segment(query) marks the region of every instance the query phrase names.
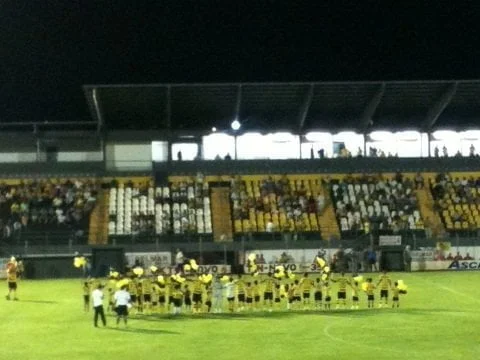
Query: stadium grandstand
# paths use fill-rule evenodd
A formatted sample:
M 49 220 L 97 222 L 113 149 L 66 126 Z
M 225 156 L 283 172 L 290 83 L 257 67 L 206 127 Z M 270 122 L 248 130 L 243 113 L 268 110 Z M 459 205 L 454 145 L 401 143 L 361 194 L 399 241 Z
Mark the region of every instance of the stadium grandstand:
M 454 241 L 458 244 L 473 244 L 480 228 L 480 129 L 478 125 L 480 81 L 440 81 L 182 84 L 85 85 L 83 89 L 92 119 L 80 121 L 1 122 L 0 147 L 0 196 L 1 246 L 4 254 L 67 253 L 86 251 L 93 246 L 118 246 L 145 251 L 170 251 L 178 246 L 206 257 L 221 255 L 226 262 L 235 262 L 235 251 L 249 249 L 352 247 L 361 249 L 377 244 L 381 235 L 402 235 L 402 245 L 431 246 L 437 241 Z

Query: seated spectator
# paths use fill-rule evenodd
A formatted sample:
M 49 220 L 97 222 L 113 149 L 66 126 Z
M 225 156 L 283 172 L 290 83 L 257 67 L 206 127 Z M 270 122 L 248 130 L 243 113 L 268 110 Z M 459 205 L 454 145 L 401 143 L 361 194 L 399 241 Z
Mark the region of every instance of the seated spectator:
M 454 258 L 452 254 L 450 253 L 449 253 L 446 259 L 447 260 L 454 260 Z
M 467 252 L 465 258 L 464 256 L 463 260 L 474 260 L 474 258 L 470 256 L 469 252 Z

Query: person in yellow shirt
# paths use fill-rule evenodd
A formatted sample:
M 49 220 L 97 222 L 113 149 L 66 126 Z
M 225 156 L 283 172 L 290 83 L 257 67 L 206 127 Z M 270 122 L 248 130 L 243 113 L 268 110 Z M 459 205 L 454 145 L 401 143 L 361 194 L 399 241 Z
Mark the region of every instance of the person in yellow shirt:
M 158 295 L 159 309 L 161 313 L 165 312 L 166 310 L 166 298 L 167 288 L 165 284 L 159 283 L 157 289 Z
M 201 308 L 203 301 L 202 302 L 202 297 L 204 290 L 204 286 L 201 280 L 197 279 L 198 280 L 194 280 L 193 285 L 192 293 L 193 293 L 192 297 L 193 305 L 193 313 L 197 313 L 201 312 Z
M 366 292 L 367 296 L 368 308 L 373 308 L 374 306 L 374 291 L 376 287 L 375 286 L 373 283 L 371 278 L 368 278 L 367 280 L 367 284 L 365 292 Z
M 9 300 L 11 299 L 11 296 L 13 296 L 13 300 L 18 301 L 17 294 L 16 296 L 17 290 L 17 265 L 16 258 L 12 257 L 6 266 L 7 280 L 8 290 L 8 294 L 6 295 L 6 299 Z
M 325 281 L 323 289 L 323 293 L 325 297 L 324 306 L 325 310 L 330 310 L 331 308 L 331 287 L 328 281 Z
M 150 279 L 148 278 L 144 278 L 141 282 L 141 289 L 143 297 L 143 305 L 145 312 L 146 313 L 147 313 L 151 310 L 152 296 L 152 283 Z
M 320 278 L 316 278 L 314 285 L 314 296 L 315 306 L 316 308 L 321 310 L 322 308 L 322 290 L 323 286 L 322 282 Z
M 83 284 L 83 293 L 84 307 L 84 311 L 87 312 L 89 311 L 90 301 L 90 286 L 89 282 L 85 281 Z
M 342 272 L 339 278 L 332 278 L 331 281 L 337 283 L 338 285 L 337 298 L 337 302 L 336 306 L 337 310 L 341 305 L 343 309 L 344 308 L 346 307 L 346 297 L 347 287 L 350 283 L 349 281 L 343 272 Z
M 175 284 L 173 286 L 171 294 L 173 303 L 173 314 L 177 315 L 181 313 L 182 302 L 183 296 L 184 295 L 180 284 Z
M 246 285 L 244 280 L 243 279 L 241 274 L 238 275 L 238 280 L 236 281 L 237 289 L 237 293 L 238 307 L 239 305 L 238 311 L 243 311 L 245 307 L 245 289 Z
M 359 285 L 357 281 L 354 281 L 352 285 L 350 282 L 350 286 L 352 289 L 352 304 L 351 309 L 359 309 Z
M 258 281 L 256 280 L 254 280 L 253 286 L 254 304 L 254 308 L 256 309 L 260 308 L 259 307 L 261 296 L 260 287 Z
M 387 274 L 386 270 L 383 270 L 382 275 L 381 275 L 377 284 L 377 287 L 380 286 L 380 302 L 379 307 L 382 307 L 383 305 L 388 306 L 388 299 L 389 295 L 388 292 L 391 287 L 392 287 L 392 283 L 390 278 Z M 384 304 L 381 303 L 382 299 L 384 302 Z
M 269 272 L 266 279 L 264 281 L 263 279 L 264 287 L 264 306 L 269 306 L 269 311 L 272 311 L 273 303 L 273 297 L 275 284 L 272 273 Z
M 396 282 L 395 281 L 394 286 L 392 289 L 393 295 L 392 302 L 393 300 L 392 307 L 392 308 L 399 307 L 399 298 L 400 290 L 398 287 L 398 282 Z
M 252 286 L 251 282 L 247 282 L 245 287 L 246 303 L 247 308 L 252 309 L 253 305 L 253 302 L 254 290 Z
M 305 273 L 304 276 L 301 281 L 302 292 L 304 308 L 305 309 L 309 306 L 310 302 L 310 292 L 314 285 L 313 281 L 311 281 L 308 277 L 308 273 Z

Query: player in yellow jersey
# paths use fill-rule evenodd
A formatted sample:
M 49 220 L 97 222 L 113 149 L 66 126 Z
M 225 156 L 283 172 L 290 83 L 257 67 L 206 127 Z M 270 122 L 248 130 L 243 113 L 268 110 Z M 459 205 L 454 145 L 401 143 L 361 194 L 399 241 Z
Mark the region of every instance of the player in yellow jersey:
M 202 301 L 202 295 L 204 291 L 204 287 L 202 282 L 198 279 L 194 280 L 192 292 L 193 293 L 192 297 L 193 305 L 193 313 L 198 313 L 201 311 Z
M 245 288 L 246 301 L 246 305 L 248 309 L 252 309 L 253 305 L 254 290 L 251 282 L 247 282 Z
M 18 299 L 16 294 L 17 290 L 17 270 L 18 272 L 17 262 L 15 258 L 11 257 L 10 261 L 7 263 L 6 268 L 7 277 L 8 293 L 6 296 L 6 299 L 9 300 L 11 299 L 11 296 L 13 296 L 13 300 L 17 301 Z
M 377 288 L 379 285 L 380 289 L 380 300 L 379 307 L 382 307 L 383 305 L 388 306 L 389 289 L 392 287 L 392 283 L 390 278 L 387 274 L 386 270 L 383 270 L 382 275 L 381 275 L 377 284 Z M 382 299 L 384 302 L 384 304 L 382 304 Z
M 398 287 L 398 282 L 396 282 L 395 281 L 394 286 L 392 289 L 393 295 L 392 302 L 393 300 L 392 307 L 392 308 L 399 307 L 399 298 L 400 290 Z
M 137 310 L 138 312 L 137 293 L 137 284 L 136 279 L 132 276 L 129 282 L 128 283 L 128 291 L 130 295 L 130 302 Z
M 90 286 L 89 282 L 85 281 L 84 283 L 83 281 L 83 287 L 82 285 L 83 293 L 84 307 L 84 311 L 87 312 L 89 311 L 90 303 Z M 9 300 L 9 298 L 7 295 L 7 299 Z
M 173 285 L 171 294 L 173 307 L 173 314 L 177 315 L 181 313 L 182 302 L 183 294 L 180 284 L 177 284 Z
M 158 308 L 159 298 L 158 288 L 158 284 L 156 282 L 152 282 L 151 301 L 151 309 L 152 313 L 157 312 Z
M 237 283 L 236 281 L 237 289 L 238 311 L 243 311 L 245 307 L 245 282 L 243 279 L 241 273 L 240 275 L 239 273 Z
M 304 276 L 301 281 L 300 284 L 302 288 L 302 294 L 304 307 L 304 311 L 310 304 L 310 297 L 311 289 L 312 289 L 314 285 L 313 281 L 308 278 L 309 274 L 305 272 Z
M 322 282 L 320 278 L 316 278 L 314 285 L 314 295 L 315 307 L 318 309 L 322 309 L 322 290 L 323 286 Z
M 331 287 L 328 281 L 325 281 L 324 284 L 323 289 L 323 293 L 325 297 L 324 306 L 325 310 L 330 310 L 331 308 Z
M 292 308 L 293 308 L 297 309 L 301 303 L 302 287 L 299 280 L 295 280 L 293 286 L 293 299 Z
M 350 283 L 350 287 L 352 288 L 352 304 L 351 309 L 359 309 L 359 286 L 358 282 L 354 281 L 352 285 L 352 283 Z
M 373 283 L 371 278 L 368 278 L 367 280 L 367 284 L 365 292 L 366 292 L 367 296 L 368 308 L 373 308 L 374 306 L 374 291 L 376 287 L 375 286 Z
M 207 312 L 210 313 L 212 305 L 212 288 L 211 284 L 209 284 L 205 286 L 205 295 L 206 293 L 205 301 L 205 305 L 207 309 Z
M 167 288 L 165 284 L 159 283 L 157 289 L 158 294 L 159 310 L 162 313 L 166 312 L 166 306 L 167 292 Z
M 110 278 L 108 282 L 107 291 L 107 299 L 108 303 L 107 308 L 107 312 L 109 312 L 109 313 L 113 311 L 115 307 L 114 295 L 116 287 L 117 281 L 115 278 Z
M 173 308 L 174 301 L 173 294 L 176 283 L 173 279 L 169 278 L 167 278 L 166 283 L 166 287 L 168 294 L 168 302 L 166 305 L 169 312 L 171 305 Z
M 254 280 L 253 284 L 252 288 L 253 287 L 254 305 L 253 304 L 254 309 L 259 309 L 260 301 L 261 297 L 261 293 L 259 284 L 257 280 Z
M 269 272 L 266 279 L 262 281 L 264 284 L 264 304 L 265 308 L 268 304 L 269 309 L 267 309 L 271 312 L 272 311 L 274 294 L 275 282 L 272 273 Z
M 184 300 L 185 310 L 189 312 L 191 312 L 192 307 L 191 290 L 190 290 L 188 285 L 185 285 L 184 288 Z
M 152 283 L 149 277 L 143 279 L 141 283 L 143 299 L 143 307 L 145 311 L 145 313 L 149 313 L 151 309 L 152 297 Z
M 344 308 L 346 307 L 346 295 L 347 289 L 346 291 L 347 285 L 351 284 L 350 283 L 349 281 L 343 272 L 339 275 L 341 276 L 335 279 L 333 278 L 330 280 L 338 284 L 337 297 L 336 309 L 338 309 L 341 305 L 343 309 Z
M 137 309 L 137 313 L 143 313 L 143 291 L 142 284 L 140 279 L 139 278 L 136 285 L 136 289 Z

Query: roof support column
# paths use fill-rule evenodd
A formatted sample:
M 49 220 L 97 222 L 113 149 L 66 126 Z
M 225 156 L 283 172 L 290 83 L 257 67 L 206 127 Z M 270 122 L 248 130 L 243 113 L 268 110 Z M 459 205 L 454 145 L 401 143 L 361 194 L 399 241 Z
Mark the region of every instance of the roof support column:
M 360 122 L 360 128 L 365 132 L 368 127 L 372 122 L 373 117 L 384 95 L 386 87 L 386 83 L 381 83 L 379 87 L 372 98 L 367 105 L 364 110 Z
M 314 83 L 310 84 L 307 91 L 303 102 L 301 107 L 299 111 L 298 124 L 299 132 L 301 132 L 305 124 L 306 119 L 313 99 L 314 91 Z
M 427 114 L 423 124 L 423 128 L 429 132 L 435 124 L 439 117 L 449 104 L 453 98 L 457 90 L 458 86 L 458 82 L 453 82 L 455 83 L 450 84 L 434 105 L 430 108 Z

